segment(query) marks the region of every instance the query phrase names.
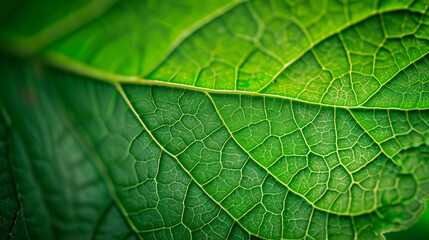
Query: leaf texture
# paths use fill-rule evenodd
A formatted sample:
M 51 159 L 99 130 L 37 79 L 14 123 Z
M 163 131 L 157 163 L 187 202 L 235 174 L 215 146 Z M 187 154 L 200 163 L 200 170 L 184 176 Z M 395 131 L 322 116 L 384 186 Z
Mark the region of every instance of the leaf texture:
M 5 47 L 18 54 L 38 52 L 37 61 L 3 56 L 0 67 L 4 76 L 1 82 L 1 164 L 2 200 L 7 207 L 0 212 L 2 238 L 139 239 L 383 239 L 382 233 L 404 229 L 416 221 L 425 207 L 425 200 L 429 194 L 429 28 L 428 1 L 234 1 L 130 1 L 117 2 L 97 1 L 60 7 L 68 14 L 64 17 L 52 15 L 30 27 L 25 18 L 0 27 Z M 91 18 L 86 11 L 95 6 L 106 6 Z M 19 13 L 33 12 L 29 6 L 23 6 Z M 74 22 L 64 29 L 60 22 Z M 17 36 L 25 40 L 11 42 Z M 49 12 L 50 4 L 41 7 Z

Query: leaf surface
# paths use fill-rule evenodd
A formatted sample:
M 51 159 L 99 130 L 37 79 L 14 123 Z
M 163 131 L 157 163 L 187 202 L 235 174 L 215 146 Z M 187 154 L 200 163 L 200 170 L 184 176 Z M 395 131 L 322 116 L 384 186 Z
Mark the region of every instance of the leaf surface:
M 59 26 L 57 17 L 35 25 L 31 31 L 5 25 L 0 28 L 9 37 L 11 29 L 27 40 L 11 44 L 18 53 L 39 51 L 38 61 L 3 57 L 1 67 L 4 77 L 0 84 L 2 111 L 1 134 L 2 184 L 8 187 L 1 190 L 2 199 L 8 207 L 1 213 L 4 235 L 46 239 L 57 237 L 112 239 L 203 239 L 207 238 L 234 239 L 257 237 L 265 239 L 366 239 L 383 238 L 382 232 L 401 230 L 416 221 L 423 210 L 429 191 L 429 18 L 427 1 L 398 2 L 394 1 L 366 2 L 296 1 L 182 1 L 122 1 L 114 4 L 97 0 L 106 8 L 95 17 L 78 21 L 87 5 L 62 6 L 75 24 L 53 35 L 44 34 L 46 26 Z M 34 36 L 47 37 L 41 45 Z M 13 24 L 28 24 L 24 19 Z

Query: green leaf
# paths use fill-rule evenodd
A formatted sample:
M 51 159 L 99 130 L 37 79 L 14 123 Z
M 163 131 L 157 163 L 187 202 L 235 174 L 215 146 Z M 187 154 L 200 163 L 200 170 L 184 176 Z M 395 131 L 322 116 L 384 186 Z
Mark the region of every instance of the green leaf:
M 387 239 L 395 240 L 396 239 L 403 239 L 409 237 L 411 237 L 415 239 L 424 239 L 426 236 L 427 232 L 426 228 L 428 223 L 429 223 L 429 211 L 425 211 L 418 222 L 414 225 L 408 229 L 404 231 L 396 232 L 389 233 L 385 235 Z M 427 199 L 426 204 L 428 204 L 429 200 L 428 201 Z
M 0 158 L 1 203 L 4 207 L 0 212 L 2 238 L 31 239 L 69 238 L 74 239 L 241 239 L 383 239 L 383 233 L 401 230 L 416 222 L 424 209 L 429 190 L 429 19 L 427 0 L 403 1 L 241 1 L 98 1 L 40 5 L 41 20 L 32 20 L 38 13 L 32 4 L 21 2 L 5 3 L 4 25 L 0 26 L 1 46 L 11 53 L 32 56 L 18 58 L 2 55 L 0 67 L 3 77 L 0 83 Z M 58 8 L 65 14 L 51 13 Z

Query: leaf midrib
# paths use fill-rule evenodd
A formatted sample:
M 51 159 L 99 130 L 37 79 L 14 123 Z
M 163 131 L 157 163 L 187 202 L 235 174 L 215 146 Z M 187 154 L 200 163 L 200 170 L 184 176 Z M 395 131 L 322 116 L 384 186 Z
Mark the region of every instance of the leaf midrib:
M 354 106 L 338 105 L 315 102 L 287 96 L 240 90 L 235 90 L 215 89 L 196 86 L 159 80 L 142 78 L 138 76 L 129 76 L 121 75 L 101 70 L 73 59 L 61 54 L 52 52 L 40 58 L 41 62 L 47 66 L 56 68 L 82 76 L 96 80 L 106 82 L 113 84 L 126 84 L 143 85 L 160 86 L 183 89 L 207 93 L 212 93 L 238 95 L 243 95 L 284 99 L 313 105 L 337 108 L 349 110 L 358 109 L 383 110 L 397 110 L 402 111 L 425 110 L 429 110 L 429 107 L 421 108 L 417 107 L 405 109 L 396 107 L 371 107 L 359 105 Z M 381 88 L 383 86 L 389 82 L 400 73 L 418 61 L 429 55 L 429 52 L 428 52 L 401 69 L 390 79 L 368 98 L 364 103 L 373 97 Z

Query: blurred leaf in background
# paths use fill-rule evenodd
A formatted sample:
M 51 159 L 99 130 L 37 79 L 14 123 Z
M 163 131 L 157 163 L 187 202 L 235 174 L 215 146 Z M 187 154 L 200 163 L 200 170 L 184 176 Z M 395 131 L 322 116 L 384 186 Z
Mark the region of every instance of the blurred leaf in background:
M 425 211 L 420 218 L 417 223 L 416 223 L 406 230 L 397 232 L 386 233 L 385 236 L 387 240 L 403 240 L 405 239 L 420 240 L 428 239 L 429 235 L 429 209 L 426 207 Z M 429 200 L 426 201 L 426 205 L 427 207 L 429 204 Z

